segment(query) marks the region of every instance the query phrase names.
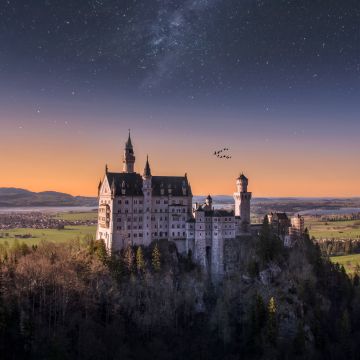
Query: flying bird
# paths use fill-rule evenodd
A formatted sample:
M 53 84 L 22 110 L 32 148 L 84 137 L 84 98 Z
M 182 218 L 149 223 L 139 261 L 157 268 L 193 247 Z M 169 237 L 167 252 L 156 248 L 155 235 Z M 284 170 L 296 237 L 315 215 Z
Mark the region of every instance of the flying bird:
M 227 159 L 227 160 L 232 158 L 232 156 L 226 152 L 230 151 L 229 150 L 229 148 L 225 148 L 227 147 L 223 148 L 219 150 L 215 150 L 213 153 L 213 155 L 220 159 Z

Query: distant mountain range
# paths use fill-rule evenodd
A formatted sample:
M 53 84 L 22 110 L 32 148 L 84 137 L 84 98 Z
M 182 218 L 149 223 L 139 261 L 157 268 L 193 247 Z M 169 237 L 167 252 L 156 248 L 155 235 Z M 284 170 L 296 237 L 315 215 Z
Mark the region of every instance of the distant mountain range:
M 64 193 L 52 191 L 36 192 L 32 192 L 24 189 L 14 188 L 0 188 L 0 207 L 10 207 L 55 206 L 97 206 L 97 199 L 93 197 L 74 196 Z
M 74 196 L 64 193 L 54 191 L 32 192 L 24 189 L 14 188 L 0 188 L 0 207 L 46 207 L 75 206 L 82 206 L 97 207 L 97 197 Z M 325 209 L 348 208 L 355 207 L 360 209 L 360 198 L 341 199 L 339 198 L 254 198 L 252 202 L 252 212 L 261 214 L 273 211 L 284 211 L 292 213 L 299 212 L 311 209 Z M 234 204 L 233 197 L 228 195 L 212 195 L 214 205 L 228 208 Z M 204 203 L 206 196 L 193 196 L 193 203 Z

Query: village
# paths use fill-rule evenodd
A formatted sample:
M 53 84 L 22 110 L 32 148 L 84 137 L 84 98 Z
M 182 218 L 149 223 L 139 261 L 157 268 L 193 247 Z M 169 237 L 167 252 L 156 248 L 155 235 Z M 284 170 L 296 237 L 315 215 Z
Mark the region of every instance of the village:
M 60 230 L 65 228 L 67 226 L 89 226 L 96 225 L 96 219 L 93 220 L 87 217 L 83 219 L 76 217 L 73 219 L 68 219 L 57 214 L 38 212 L 15 213 L 10 213 L 0 214 L 0 230 L 23 229 L 21 228 L 36 229 L 56 229 Z

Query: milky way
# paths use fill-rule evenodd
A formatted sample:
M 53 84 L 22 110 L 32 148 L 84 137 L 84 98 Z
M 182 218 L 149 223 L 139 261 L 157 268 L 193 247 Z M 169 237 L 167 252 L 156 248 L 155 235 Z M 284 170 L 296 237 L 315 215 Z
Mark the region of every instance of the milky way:
M 42 0 L 34 2 L 7 0 L 0 10 L 0 39 L 2 46 L 0 52 L 0 79 L 4 85 L 0 89 L 3 94 L 15 85 L 34 94 L 46 94 L 57 97 L 67 94 L 74 97 L 99 91 L 110 96 L 148 97 L 160 100 L 180 98 L 208 102 L 259 103 L 262 109 L 271 109 L 271 98 L 284 97 L 293 102 L 315 95 L 345 98 L 358 97 L 360 70 L 360 6 L 358 1 L 319 1 L 227 0 L 143 1 L 125 0 L 121 1 L 109 0 L 78 1 Z

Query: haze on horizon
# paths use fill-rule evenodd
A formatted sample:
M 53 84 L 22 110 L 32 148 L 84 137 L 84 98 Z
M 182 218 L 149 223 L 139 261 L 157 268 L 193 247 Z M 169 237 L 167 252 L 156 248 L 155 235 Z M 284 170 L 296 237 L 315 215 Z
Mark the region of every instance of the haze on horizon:
M 0 38 L 3 45 L 0 51 L 0 84 L 1 166 L 0 187 L 20 187 L 35 191 L 54 190 L 79 195 L 96 195 L 98 181 L 103 176 L 105 164 L 113 171 L 121 171 L 123 147 L 127 137 L 127 129 L 131 128 L 136 157 L 135 170 L 142 173 L 148 153 L 153 174 L 164 175 L 188 175 L 194 194 L 232 194 L 235 189 L 235 179 L 242 170 L 249 178 L 254 196 L 296 196 L 311 197 L 360 195 L 360 121 L 360 4 L 356 1 L 270 1 L 205 0 L 165 1 L 64 1 L 56 0 L 51 2 L 39 1 L 35 4 L 7 1 L 0 10 Z M 231 148 L 232 159 L 220 160 L 212 155 L 213 151 L 223 147 Z

